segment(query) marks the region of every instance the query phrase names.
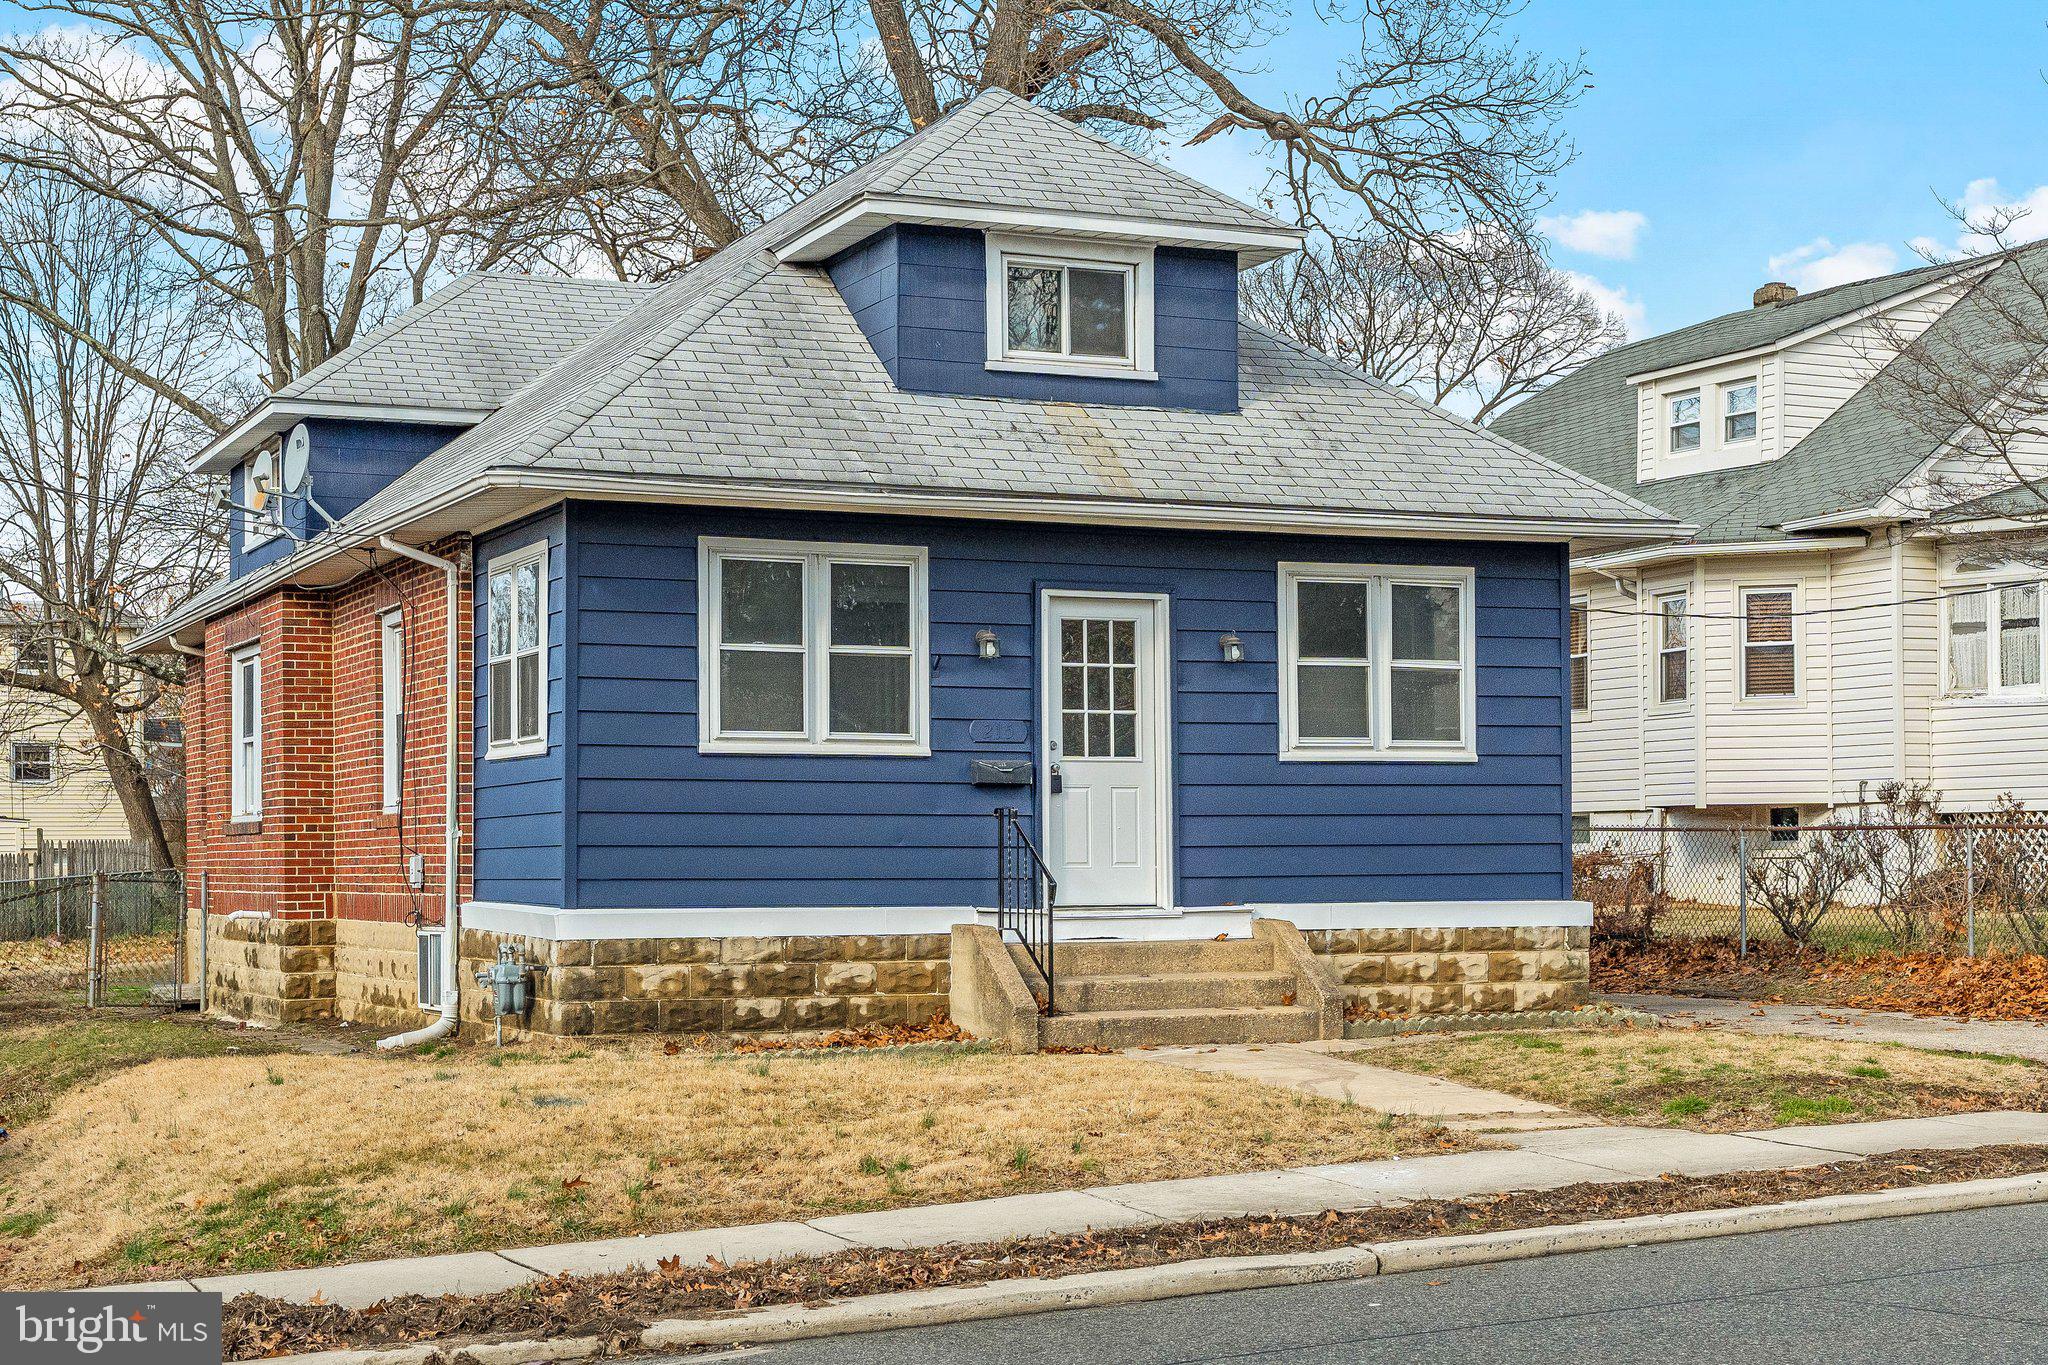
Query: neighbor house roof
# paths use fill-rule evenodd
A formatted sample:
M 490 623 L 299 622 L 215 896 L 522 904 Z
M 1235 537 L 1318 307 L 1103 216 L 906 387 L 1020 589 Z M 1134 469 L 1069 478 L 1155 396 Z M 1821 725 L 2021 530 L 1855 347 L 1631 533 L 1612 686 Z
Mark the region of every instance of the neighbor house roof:
M 1611 350 L 1496 418 L 1492 429 L 1572 467 L 1628 491 L 1699 527 L 1703 543 L 1789 539 L 1785 525 L 1873 508 L 1942 447 L 1947 436 L 1905 416 L 1900 400 L 1910 368 L 1948 347 L 1980 351 L 1997 337 L 1999 301 L 2011 293 L 2022 260 L 2010 257 L 1999 263 L 1976 261 L 1938 264 L 1816 292 L 1785 304 L 1753 308 Z M 1771 346 L 1929 286 L 1968 279 L 1980 276 L 1901 356 L 1897 356 L 1785 453 L 1766 463 L 1642 483 L 1637 479 L 1638 391 L 1631 377 L 1703 364 Z
M 770 247 L 848 200 L 836 185 L 668 283 L 642 293 L 618 319 L 508 397 L 494 413 L 441 448 L 291 556 L 186 604 L 157 633 L 180 629 L 268 581 L 301 580 L 307 560 L 390 532 L 426 536 L 480 524 L 473 501 L 495 489 L 503 509 L 550 495 L 848 506 L 947 513 L 1198 524 L 1566 537 L 1668 535 L 1679 528 L 1661 512 L 1347 367 L 1250 325 L 1240 326 L 1240 411 L 1225 413 L 904 392 L 896 387 L 824 270 L 779 259 Z M 967 133 L 1034 144 L 1070 142 L 1084 160 L 1099 141 L 1009 95 L 986 94 L 849 179 L 945 164 L 944 149 Z M 1135 201 L 1190 202 L 1178 178 L 1118 151 Z

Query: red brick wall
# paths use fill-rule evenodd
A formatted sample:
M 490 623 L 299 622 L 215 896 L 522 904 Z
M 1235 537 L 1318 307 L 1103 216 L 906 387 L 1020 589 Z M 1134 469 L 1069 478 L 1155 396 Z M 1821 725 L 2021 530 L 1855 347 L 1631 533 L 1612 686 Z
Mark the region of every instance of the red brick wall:
M 212 914 L 248 910 L 301 918 L 400 919 L 418 908 L 428 923 L 440 922 L 443 904 L 446 725 L 446 588 L 441 571 L 402 560 L 326 592 L 280 589 L 208 624 L 198 681 L 188 694 L 188 865 L 195 898 L 203 872 Z M 253 641 L 261 644 L 263 688 L 263 808 L 260 822 L 239 823 L 229 820 L 229 652 Z M 405 701 L 408 719 L 400 814 L 384 812 L 381 758 L 381 616 L 401 609 L 409 639 Z M 460 894 L 469 894 L 469 631 L 455 632 L 461 665 L 457 724 L 458 814 L 464 833 Z M 406 886 L 407 853 L 423 854 L 425 885 L 415 893 Z M 466 573 L 456 621 L 468 620 L 469 590 Z

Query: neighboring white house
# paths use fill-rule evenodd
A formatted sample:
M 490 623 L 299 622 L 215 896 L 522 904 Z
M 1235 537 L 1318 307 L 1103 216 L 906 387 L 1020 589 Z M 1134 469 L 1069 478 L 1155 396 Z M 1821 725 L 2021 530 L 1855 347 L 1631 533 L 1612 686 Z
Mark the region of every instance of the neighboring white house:
M 40 843 L 129 839 L 130 827 L 88 723 L 72 707 L 40 693 L 0 684 L 0 857 L 34 852 Z M 12 666 L 35 670 L 49 645 L 33 628 L 0 629 L 0 659 Z
M 1615 349 L 1498 418 L 1494 428 L 1527 447 L 1627 491 L 1699 528 L 1688 543 L 1573 560 L 1573 806 L 1581 823 L 1790 824 L 1857 803 L 1889 779 L 1930 783 L 1950 811 L 1982 810 L 2004 794 L 2048 808 L 2048 693 L 2039 566 L 1978 562 L 1959 519 L 1934 513 L 1932 489 L 1955 487 L 1953 451 L 1902 415 L 1901 345 L 1968 344 L 1986 322 L 1985 292 L 2010 260 L 1923 268 L 1801 296 L 1781 283 L 1758 289 L 1752 308 Z

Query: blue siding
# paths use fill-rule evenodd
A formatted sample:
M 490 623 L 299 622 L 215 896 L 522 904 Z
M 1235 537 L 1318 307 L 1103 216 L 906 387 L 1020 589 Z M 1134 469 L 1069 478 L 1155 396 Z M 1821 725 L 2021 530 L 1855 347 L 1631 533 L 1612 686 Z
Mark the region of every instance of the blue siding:
M 586 907 L 987 904 L 993 898 L 990 809 L 1013 799 L 1029 811 L 1033 793 L 978 790 L 967 782 L 971 759 L 1036 754 L 1036 603 L 1043 587 L 1163 592 L 1171 596 L 1177 903 L 1558 898 L 1569 888 L 1563 558 L 1561 547 L 1218 535 L 955 521 L 655 508 L 577 503 L 566 515 L 574 589 L 556 603 L 573 623 L 561 735 L 573 736 L 573 762 L 529 760 L 562 795 L 479 791 L 478 895 Z M 930 553 L 932 753 L 928 758 L 701 754 L 697 750 L 697 538 L 706 534 L 926 545 Z M 1469 564 L 1477 569 L 1479 763 L 1282 763 L 1278 761 L 1275 564 L 1286 560 Z M 560 837 L 548 844 L 525 827 L 515 843 L 484 832 L 486 806 L 495 818 L 549 814 Z M 984 626 L 999 632 L 1002 659 L 974 658 L 973 633 Z M 1216 641 L 1228 629 L 1245 639 L 1246 662 L 1222 664 Z
M 991 397 L 1230 411 L 1238 406 L 1236 260 L 1231 253 L 1162 247 L 1155 253 L 1155 380 L 1108 379 L 990 371 L 986 367 L 986 248 L 983 234 L 974 230 L 909 226 L 888 228 L 829 261 L 830 275 L 892 378 L 903 390 Z
M 308 484 L 312 497 L 336 518 L 344 517 L 423 458 L 457 436 L 463 427 L 359 420 L 309 419 L 306 424 L 310 440 Z M 295 547 L 291 535 L 259 547 L 250 555 L 240 553 L 239 525 L 230 545 L 230 578 L 234 578 L 279 559 Z M 302 497 L 286 499 L 282 517 L 292 535 L 302 540 L 324 531 L 327 524 Z M 244 502 L 243 472 L 239 467 L 230 474 L 230 490 L 237 503 Z
M 574 558 L 566 508 L 560 508 L 494 532 L 476 543 L 474 619 L 474 894 L 478 899 L 547 905 L 574 905 L 569 860 L 563 855 L 570 832 L 570 755 L 575 749 L 568 702 L 574 648 L 572 594 L 567 590 Z M 500 759 L 486 758 L 488 705 L 485 576 L 493 557 L 522 549 L 545 537 L 548 543 L 548 748 L 546 754 Z

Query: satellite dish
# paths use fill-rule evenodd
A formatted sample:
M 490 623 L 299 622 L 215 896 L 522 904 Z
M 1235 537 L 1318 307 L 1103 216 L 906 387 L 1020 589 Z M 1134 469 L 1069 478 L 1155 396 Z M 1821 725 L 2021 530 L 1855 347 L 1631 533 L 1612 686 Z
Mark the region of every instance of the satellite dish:
M 302 422 L 292 429 L 283 443 L 279 491 L 286 494 L 298 494 L 303 488 L 307 479 L 310 450 L 310 433 Z
M 260 512 L 265 510 L 270 498 L 277 488 L 276 463 L 274 452 L 265 448 L 251 458 L 248 468 L 245 501 L 249 507 Z

